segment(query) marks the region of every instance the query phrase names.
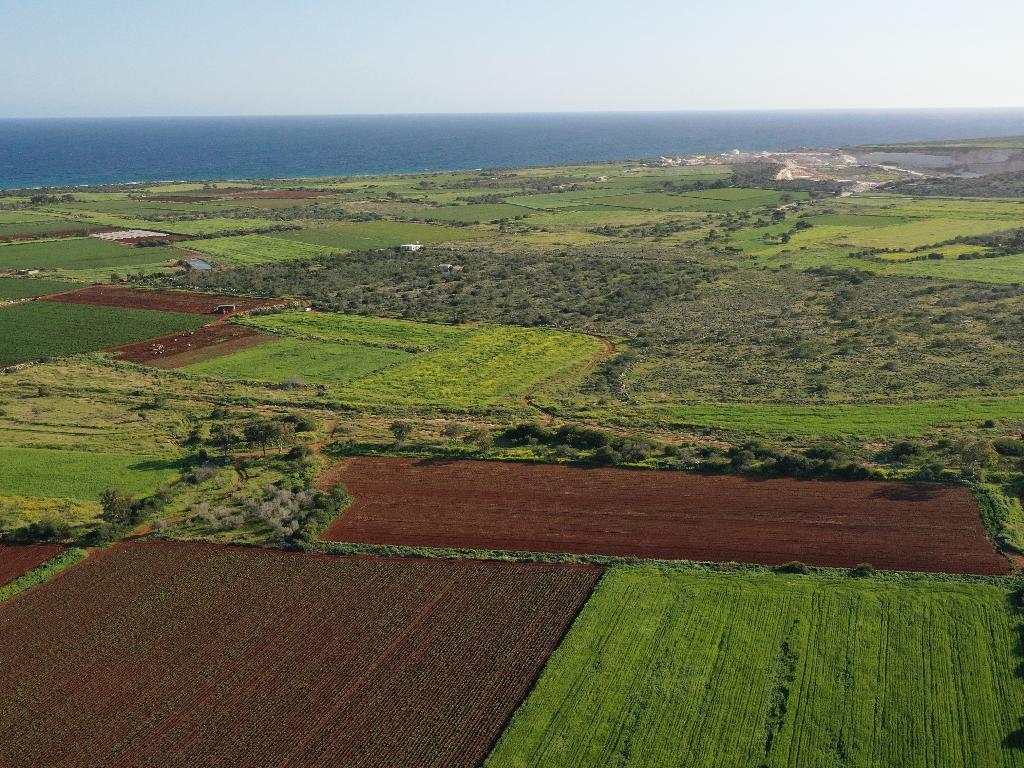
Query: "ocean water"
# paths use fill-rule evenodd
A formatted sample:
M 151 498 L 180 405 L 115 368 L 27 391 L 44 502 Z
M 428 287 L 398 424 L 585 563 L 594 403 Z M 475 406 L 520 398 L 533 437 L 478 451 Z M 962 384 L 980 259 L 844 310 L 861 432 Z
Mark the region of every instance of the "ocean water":
M 902 111 L 612 113 L 278 117 L 42 119 L 0 119 L 0 188 L 59 186 L 137 181 L 260 178 L 410 172 L 559 164 L 683 154 L 718 153 L 735 149 L 780 149 L 1024 134 L 1024 110 L 908 110 Z

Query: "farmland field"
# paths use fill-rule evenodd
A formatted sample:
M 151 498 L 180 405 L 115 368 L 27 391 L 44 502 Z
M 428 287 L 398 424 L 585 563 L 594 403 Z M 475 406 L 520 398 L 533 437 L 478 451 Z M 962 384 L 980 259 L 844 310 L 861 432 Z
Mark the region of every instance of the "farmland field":
M 117 354 L 119 359 L 166 368 L 176 368 L 246 349 L 268 342 L 271 338 L 243 326 L 226 323 L 216 323 L 199 328 L 112 348 L 108 351 Z
M 517 205 L 498 203 L 478 204 L 447 206 L 419 209 L 405 212 L 401 215 L 406 218 L 434 221 L 446 221 L 473 224 L 494 222 L 498 220 L 526 216 L 533 212 Z
M 409 353 L 360 345 L 312 341 L 301 339 L 280 339 L 267 342 L 254 347 L 186 366 L 187 372 L 230 379 L 266 381 L 278 383 L 295 380 L 319 384 L 342 385 L 384 368 L 396 366 L 409 357 Z
M 60 553 L 64 547 L 59 545 L 49 544 L 40 544 L 36 545 L 16 546 L 6 546 L 0 545 L 0 587 L 20 577 Z
M 230 304 L 235 306 L 238 312 L 284 303 L 276 300 L 257 299 L 171 290 L 140 290 L 120 286 L 94 285 L 74 291 L 47 297 L 46 301 L 68 304 L 133 309 L 157 310 L 167 312 L 212 315 L 217 306 Z
M 359 343 L 374 346 L 394 347 L 411 351 L 425 351 L 451 343 L 473 332 L 473 328 L 336 313 L 311 312 L 307 313 L 281 313 L 245 318 L 244 323 L 248 326 L 267 331 L 313 336 L 327 341 Z
M 279 233 L 271 236 L 275 238 L 344 250 L 358 250 L 386 248 L 412 242 L 437 243 L 480 237 L 481 233 L 473 230 L 403 222 L 368 222 L 363 223 Z
M 15 300 L 36 297 L 66 291 L 74 287 L 73 283 L 57 280 L 34 278 L 0 277 L 0 300 Z
M 324 481 L 343 483 L 356 501 L 329 529 L 324 538 L 337 541 L 416 546 L 600 554 L 637 557 L 778 564 L 794 560 L 822 566 L 850 567 L 865 562 L 886 569 L 1002 574 L 1010 567 L 988 542 L 976 500 L 967 488 L 930 484 L 764 480 L 701 476 L 678 472 L 653 472 L 507 463 L 358 457 L 343 460 Z
M 882 582 L 762 575 L 671 574 L 651 569 L 618 568 L 608 573 L 486 764 L 487 768 L 605 768 L 627 765 L 637 768 L 820 768 L 824 766 L 925 768 L 963 766 L 994 768 L 1024 765 L 1019 743 L 1024 690 L 1015 643 L 1021 620 L 1007 608 L 1007 590 L 993 586 L 933 582 L 905 585 Z
M 593 568 L 329 557 L 171 544 L 125 545 L 77 566 L 58 579 L 0 606 L 0 654 L 6 661 L 0 683 L 0 761 L 6 768 L 64 768 L 120 764 L 141 767 L 315 765 L 453 767 L 478 765 L 590 591 L 600 572 Z
M 245 319 L 246 327 L 316 339 L 288 339 L 189 367 L 191 372 L 223 377 L 280 382 L 295 378 L 335 386 L 334 395 L 347 401 L 411 407 L 430 406 L 458 409 L 481 408 L 550 381 L 554 383 L 578 376 L 606 350 L 601 341 L 581 334 L 502 326 L 452 326 L 326 313 L 281 313 Z
M 263 235 L 242 235 L 242 236 L 196 240 L 188 243 L 189 249 L 203 253 L 212 259 L 234 265 L 250 265 L 297 259 L 309 259 L 332 251 L 330 247 Z
M 18 448 L 0 447 L 0 486 L 5 494 L 33 498 L 62 498 L 95 503 L 104 489 L 111 487 L 119 487 L 131 493 L 143 495 L 151 493 L 163 483 L 172 480 L 178 473 L 178 463 L 171 458 L 132 453 L 106 453 L 78 450 L 54 450 L 46 448 Z
M 63 356 L 99 350 L 109 347 L 159 336 L 175 331 L 198 327 L 208 321 L 203 316 L 190 314 L 133 309 L 88 306 L 47 301 L 35 301 L 0 308 L 0 322 L 4 328 L 0 339 L 0 367 L 47 357 Z
M 0 269 L 50 269 L 73 270 L 104 268 L 114 269 L 140 265 L 150 265 L 163 263 L 179 257 L 177 253 L 165 247 L 134 248 L 105 241 L 92 237 L 53 240 L 44 240 L 22 243 L 0 244 Z

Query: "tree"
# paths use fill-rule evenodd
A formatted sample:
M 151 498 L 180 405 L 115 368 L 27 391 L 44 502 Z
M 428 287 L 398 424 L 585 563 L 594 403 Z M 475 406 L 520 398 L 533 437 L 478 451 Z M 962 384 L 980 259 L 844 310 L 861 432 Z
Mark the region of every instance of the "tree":
M 236 428 L 232 424 L 216 423 L 211 427 L 210 434 L 210 440 L 211 444 L 220 449 L 226 457 L 234 446 L 236 446 L 242 439 Z
M 482 452 L 489 450 L 493 446 L 494 440 L 490 431 L 482 427 L 472 431 L 466 438 L 466 441 L 476 445 L 478 449 Z
M 280 447 L 294 440 L 295 432 L 294 425 L 263 418 L 257 418 L 247 423 L 244 428 L 244 437 L 248 443 L 261 446 L 263 455 L 266 456 L 268 446 L 275 445 Z
M 446 421 L 441 431 L 442 436 L 452 441 L 456 440 L 465 433 L 465 427 L 461 424 L 455 421 Z
M 136 520 L 135 507 L 135 500 L 133 496 L 122 489 L 111 487 L 103 491 L 100 496 L 102 511 L 100 516 L 102 520 L 118 528 L 126 527 L 133 524 Z
M 395 443 L 399 445 L 405 442 L 411 435 L 413 431 L 412 425 L 408 422 L 404 421 L 395 421 L 390 424 L 389 429 L 392 433 L 395 439 Z

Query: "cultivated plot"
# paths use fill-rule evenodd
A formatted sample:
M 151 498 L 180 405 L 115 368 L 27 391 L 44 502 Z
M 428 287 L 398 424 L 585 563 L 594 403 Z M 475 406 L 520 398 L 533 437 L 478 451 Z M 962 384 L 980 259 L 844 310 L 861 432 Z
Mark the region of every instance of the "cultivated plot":
M 850 567 L 863 562 L 885 569 L 988 574 L 1007 573 L 1010 567 L 988 541 L 976 500 L 965 487 L 932 484 L 802 481 L 790 479 L 753 480 L 732 476 L 703 476 L 683 473 L 488 462 L 356 457 L 343 460 L 323 482 L 344 484 L 356 501 L 328 530 L 325 539 L 374 544 L 597 554 L 650 558 L 778 564 L 794 560 L 821 566 Z
M 1024 709 L 1024 681 L 1017 671 L 1021 661 L 1015 642 L 1021 620 L 1009 610 L 1007 590 L 988 585 L 928 582 L 912 584 L 765 575 L 673 574 L 650 569 L 618 568 L 608 573 L 486 764 L 487 768 L 726 768 L 820 768 L 824 766 L 920 768 L 1024 766 L 1020 714 Z
M 55 301 L 41 300 L 0 308 L 0 322 L 4 331 L 0 336 L 0 367 L 50 357 L 56 357 L 92 351 L 163 335 L 173 331 L 197 327 L 207 321 L 201 315 L 63 303 Z
M 266 299 L 256 299 L 234 296 L 219 295 L 173 290 L 149 290 L 107 285 L 95 285 L 82 289 L 47 297 L 46 301 L 69 304 L 137 309 L 158 310 L 168 312 L 213 315 L 218 308 L 225 309 L 221 314 L 228 314 L 284 304 L 282 300 Z
M 51 559 L 62 551 L 63 547 L 59 545 L 49 544 L 38 544 L 22 546 L 8 546 L 0 545 L 0 587 L 20 577 Z
M 38 768 L 122 765 L 135 768 L 316 766 L 452 768 L 478 766 L 601 574 L 595 568 L 330 557 L 191 545 L 143 544 L 119 547 L 0 607 L 0 763 L 9 768 Z

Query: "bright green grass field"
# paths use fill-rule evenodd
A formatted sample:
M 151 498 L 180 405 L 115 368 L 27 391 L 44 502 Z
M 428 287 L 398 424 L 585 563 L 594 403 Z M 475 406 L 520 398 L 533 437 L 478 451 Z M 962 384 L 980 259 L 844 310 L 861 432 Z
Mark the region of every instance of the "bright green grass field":
M 37 301 L 0 308 L 0 367 L 47 357 L 56 357 L 98 350 L 117 345 L 140 341 L 181 330 L 196 328 L 208 322 L 208 318 L 201 315 L 68 304 L 48 301 Z
M 266 381 L 281 383 L 297 378 L 307 383 L 334 385 L 342 385 L 378 370 L 399 364 L 412 355 L 403 351 L 358 345 L 332 343 L 292 338 L 287 338 L 191 365 L 182 369 L 192 373 L 236 380 Z
M 331 252 L 331 247 L 260 235 L 243 235 L 241 236 L 196 240 L 188 243 L 188 248 L 208 255 L 215 261 L 240 266 L 270 263 L 289 260 L 314 258 Z
M 201 374 L 258 381 L 283 381 L 300 378 L 308 382 L 333 385 L 335 397 L 367 406 L 434 407 L 464 410 L 489 406 L 504 398 L 531 391 L 536 386 L 579 374 L 604 349 L 600 341 L 584 334 L 506 326 L 451 326 L 325 313 L 280 313 L 246 319 L 245 325 L 297 336 L 186 367 L 188 371 Z
M 351 342 L 373 346 L 393 347 L 413 351 L 424 351 L 448 344 L 472 332 L 472 327 L 446 325 L 357 315 L 319 312 L 284 312 L 273 314 L 253 316 L 242 321 L 245 325 L 272 332 L 314 337 L 333 342 Z
M 81 284 L 57 280 L 37 278 L 0 277 L 0 300 L 14 300 L 58 293 L 81 287 Z
M 697 403 L 682 405 L 653 406 L 647 413 L 641 407 L 636 415 L 643 420 L 660 419 L 679 427 L 705 426 L 754 432 L 770 435 L 873 436 L 894 436 L 920 434 L 936 427 L 983 421 L 990 419 L 1024 420 L 1024 396 L 923 401 L 894 404 L 855 404 L 801 405 L 766 403 Z
M 933 581 L 905 585 L 881 581 L 769 575 L 669 574 L 650 568 L 617 568 L 606 575 L 487 762 L 487 768 L 787 768 L 937 768 L 1023 766 L 1024 679 L 1017 673 L 1020 618 L 1009 611 L 1007 590 L 989 585 Z
M 33 268 L 73 270 L 77 269 L 108 268 L 164 263 L 181 255 L 176 252 L 164 247 L 133 248 L 108 242 L 92 237 L 84 237 L 0 245 L 0 269 L 29 269 Z
M 176 476 L 178 468 L 174 459 L 134 454 L 99 453 L 92 451 L 54 450 L 34 448 L 14 448 L 0 447 L 0 495 L 42 498 L 64 498 L 95 503 L 103 490 L 109 487 L 119 487 L 138 495 L 147 495 Z
M 271 237 L 345 250 L 360 250 L 393 247 L 401 244 L 417 242 L 430 244 L 480 237 L 484 234 L 478 231 L 416 223 L 385 221 L 374 221 L 333 227 L 276 233 Z
M 465 409 L 486 407 L 506 397 L 529 392 L 534 386 L 578 373 L 604 349 L 597 339 L 582 334 L 504 326 L 491 326 L 482 328 L 435 352 L 419 355 L 403 364 L 361 379 L 340 390 L 339 395 L 367 404 L 382 403 L 412 407 L 431 406 Z
M 519 217 L 532 213 L 521 206 L 497 203 L 495 204 L 477 204 L 446 206 L 408 211 L 399 215 L 404 218 L 432 221 L 445 221 L 469 223 L 488 223 L 503 219 Z

